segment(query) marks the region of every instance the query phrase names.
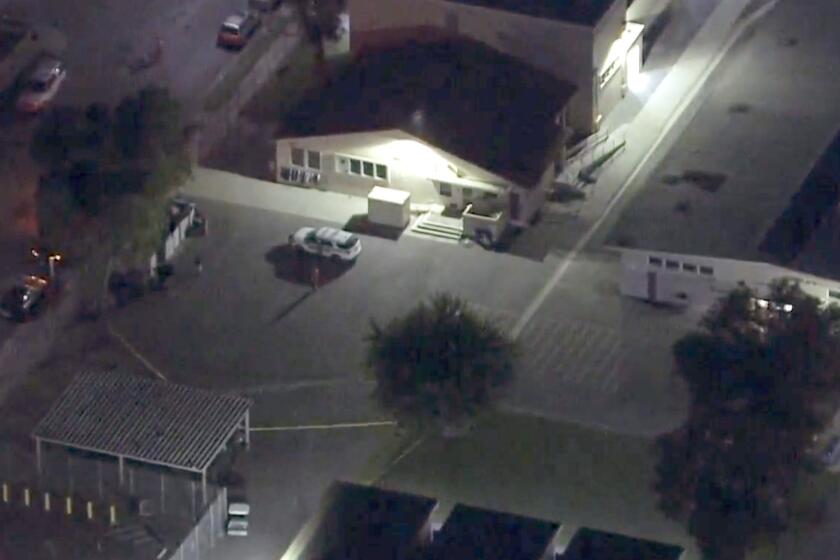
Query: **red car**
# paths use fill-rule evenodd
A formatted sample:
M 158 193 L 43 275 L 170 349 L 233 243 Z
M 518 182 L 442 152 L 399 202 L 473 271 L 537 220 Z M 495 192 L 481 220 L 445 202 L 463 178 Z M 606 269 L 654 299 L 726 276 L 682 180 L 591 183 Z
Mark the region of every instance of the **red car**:
M 230 48 L 241 48 L 245 46 L 252 35 L 253 35 L 260 23 L 259 15 L 253 12 L 237 12 L 226 18 L 221 27 L 218 34 L 217 45 Z

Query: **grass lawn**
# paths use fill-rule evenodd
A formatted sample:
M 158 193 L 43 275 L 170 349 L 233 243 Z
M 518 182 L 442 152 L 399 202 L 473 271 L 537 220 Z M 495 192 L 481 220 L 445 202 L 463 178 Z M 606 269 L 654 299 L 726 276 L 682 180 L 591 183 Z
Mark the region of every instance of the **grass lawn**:
M 483 418 L 469 436 L 452 439 L 431 436 L 405 457 L 380 480 L 380 485 L 440 498 L 443 502 L 461 502 L 559 521 L 571 528 L 582 525 L 690 546 L 691 539 L 679 526 L 658 512 L 652 487 L 654 459 L 650 440 L 639 437 L 614 434 L 568 424 L 561 424 L 534 417 L 494 412 Z
M 558 521 L 567 527 L 567 537 L 580 525 L 682 545 L 688 550 L 684 560 L 700 560 L 692 540 L 684 529 L 658 511 L 652 485 L 656 458 L 650 439 L 619 434 L 527 416 L 493 412 L 482 419 L 470 435 L 460 438 L 428 437 L 412 450 L 411 441 L 394 433 L 383 441 L 382 452 L 375 457 L 376 467 L 382 469 L 403 455 L 375 484 L 437 498 L 446 506 L 458 502 Z M 804 476 L 797 498 L 796 520 L 777 545 L 768 544 L 752 552 L 746 560 L 775 560 L 783 558 L 821 559 L 825 550 L 840 543 L 835 529 L 840 521 L 840 475 L 820 472 Z

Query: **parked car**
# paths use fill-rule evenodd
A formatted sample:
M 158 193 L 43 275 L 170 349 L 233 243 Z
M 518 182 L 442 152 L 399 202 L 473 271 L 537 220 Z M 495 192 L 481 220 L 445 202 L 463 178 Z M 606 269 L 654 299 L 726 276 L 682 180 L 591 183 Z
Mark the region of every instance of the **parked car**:
M 9 319 L 17 321 L 24 321 L 30 318 L 39 310 L 46 300 L 48 281 L 44 278 L 32 275 L 27 275 L 22 277 L 10 288 L 5 292 L 0 300 L 0 314 Z
M 230 536 L 247 536 L 248 532 L 250 508 L 249 504 L 244 502 L 231 502 L 228 506 L 228 513 L 226 527 L 226 533 Z
M 41 60 L 36 66 L 26 83 L 17 101 L 16 107 L 19 112 L 33 114 L 40 112 L 54 99 L 67 75 L 66 69 L 61 61 L 50 56 Z
M 304 252 L 340 261 L 350 262 L 355 260 L 359 255 L 362 249 L 360 240 L 357 236 L 346 231 L 330 227 L 303 227 L 289 237 L 289 244 L 299 252 Z
M 245 46 L 260 24 L 260 17 L 256 11 L 239 11 L 227 17 L 224 21 L 219 31 L 217 42 L 219 46 L 231 48 L 241 48 Z
M 282 0 L 249 0 L 248 6 L 251 9 L 265 13 L 271 12 L 277 8 L 282 2 Z

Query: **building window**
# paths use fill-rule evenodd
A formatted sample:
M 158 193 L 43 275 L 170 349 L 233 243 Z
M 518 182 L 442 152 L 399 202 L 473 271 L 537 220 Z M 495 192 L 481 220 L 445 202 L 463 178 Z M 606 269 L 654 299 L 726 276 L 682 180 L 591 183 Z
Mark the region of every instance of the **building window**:
M 829 297 L 840 300 L 840 291 L 831 290 L 830 289 L 828 293 Z
M 472 199 L 473 195 L 473 189 L 466 187 L 462 187 L 462 196 L 464 200 L 468 200 Z
M 387 165 L 374 163 L 374 162 L 343 156 L 336 156 L 337 163 L 336 167 L 339 172 L 379 179 L 387 181 L 389 171 Z M 318 154 L 318 161 L 320 164 L 320 154 Z M 311 163 L 312 152 L 310 152 L 310 161 Z
M 312 169 L 321 170 L 321 152 L 309 150 L 307 153 L 307 166 Z
M 451 184 L 443 182 L 439 182 L 439 192 L 441 196 L 452 197 L 452 188 Z
M 678 261 L 666 260 L 666 268 L 669 269 L 679 269 L 679 265 Z
M 698 272 L 697 271 L 697 267 L 696 265 L 687 263 L 683 263 L 682 267 L 683 271 L 694 273 Z
M 653 256 L 649 257 L 649 264 L 653 266 L 660 267 L 662 266 L 663 262 L 661 258 Z
M 709 276 L 713 275 L 714 272 L 712 267 L 706 266 L 700 266 L 699 271 L 700 269 L 700 274 Z
M 296 166 L 303 167 L 305 166 L 305 154 L 304 150 L 300 148 L 292 147 L 291 150 L 291 163 Z
M 482 199 L 491 200 L 496 199 L 498 198 L 498 194 L 494 192 L 488 191 L 484 191 L 482 194 Z

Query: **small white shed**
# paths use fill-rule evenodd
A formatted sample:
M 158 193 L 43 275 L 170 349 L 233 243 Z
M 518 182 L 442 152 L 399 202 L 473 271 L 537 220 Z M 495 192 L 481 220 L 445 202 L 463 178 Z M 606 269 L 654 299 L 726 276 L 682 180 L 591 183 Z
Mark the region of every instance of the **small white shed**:
M 368 193 L 368 219 L 371 223 L 403 229 L 410 223 L 410 192 L 376 186 Z

